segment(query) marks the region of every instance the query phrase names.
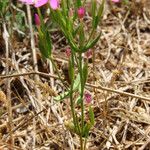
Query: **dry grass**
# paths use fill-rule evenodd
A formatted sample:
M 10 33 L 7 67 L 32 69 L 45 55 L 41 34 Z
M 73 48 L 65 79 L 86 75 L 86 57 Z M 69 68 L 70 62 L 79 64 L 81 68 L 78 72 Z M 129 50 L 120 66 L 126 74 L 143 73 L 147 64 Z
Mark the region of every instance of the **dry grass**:
M 131 2 L 131 12 L 124 6 L 107 4 L 106 9 L 102 23 L 97 32 L 102 31 L 102 36 L 94 50 L 94 57 L 89 63 L 89 76 L 86 90 L 92 92 L 94 112 L 96 121 L 93 129 L 91 130 L 87 145 L 87 150 L 103 150 L 107 149 L 114 150 L 122 150 L 126 149 L 141 150 L 148 150 L 150 146 L 150 11 L 149 1 L 141 1 L 141 3 L 135 3 Z M 33 60 L 31 53 L 36 53 L 32 51 L 34 48 L 34 42 L 31 48 L 26 42 L 30 43 L 29 39 L 25 39 L 24 42 L 15 41 L 12 45 L 8 45 L 9 55 L 6 60 L 6 51 L 0 52 L 0 75 L 0 85 L 1 89 L 0 94 L 0 150 L 10 149 L 15 150 L 51 150 L 75 150 L 79 149 L 79 140 L 78 136 L 68 131 L 64 126 L 64 122 L 71 118 L 71 112 L 69 106 L 69 99 L 59 103 L 55 102 L 53 97 L 66 90 L 57 78 L 50 62 L 43 60 L 38 52 Z M 53 31 L 54 48 L 53 55 L 63 77 L 63 68 L 68 63 L 64 52 L 67 46 L 65 41 L 58 30 Z M 33 67 L 37 60 L 38 71 Z M 3 43 L 7 44 L 6 37 Z

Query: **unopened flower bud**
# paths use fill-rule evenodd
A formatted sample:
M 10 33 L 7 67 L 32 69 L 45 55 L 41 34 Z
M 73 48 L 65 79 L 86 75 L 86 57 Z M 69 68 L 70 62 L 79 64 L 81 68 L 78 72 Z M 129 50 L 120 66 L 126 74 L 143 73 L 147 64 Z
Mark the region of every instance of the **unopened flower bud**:
M 71 53 L 71 49 L 67 48 L 65 52 L 68 58 L 69 56 L 70 58 Z
M 77 11 L 78 16 L 80 19 L 84 17 L 85 13 L 85 8 L 84 7 L 80 7 Z
M 38 26 L 40 26 L 41 22 L 40 21 L 39 15 L 37 14 L 34 15 L 35 24 Z
M 84 96 L 85 96 L 85 99 L 88 104 L 91 103 L 92 99 L 92 97 L 90 93 L 88 92 L 86 92 Z
M 85 54 L 85 55 L 87 58 L 91 58 L 92 56 L 92 50 L 90 48 Z

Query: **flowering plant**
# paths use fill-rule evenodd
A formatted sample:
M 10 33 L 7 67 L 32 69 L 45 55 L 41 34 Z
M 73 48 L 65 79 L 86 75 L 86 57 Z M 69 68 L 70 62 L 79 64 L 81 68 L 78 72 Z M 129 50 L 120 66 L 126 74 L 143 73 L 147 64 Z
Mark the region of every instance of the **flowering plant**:
M 87 31 L 87 26 L 85 21 L 86 17 L 86 13 L 88 13 L 85 3 L 85 1 L 78 0 L 74 1 L 62 0 L 60 2 L 57 0 L 18 0 L 26 4 L 32 5 L 37 8 L 38 14 L 35 14 L 35 20 L 37 27 L 39 35 L 39 46 L 41 53 L 45 58 L 50 59 L 58 75 L 60 80 L 64 83 L 61 77 L 53 59 L 51 50 L 52 48 L 52 44 L 50 35 L 43 21 L 43 17 L 40 11 L 40 7 L 44 5 L 49 5 L 51 18 L 56 23 L 63 33 L 68 42 L 70 49 L 67 49 L 66 53 L 69 58 L 69 68 L 68 66 L 69 74 L 70 84 L 66 93 L 54 99 L 58 101 L 65 99 L 66 97 L 70 97 L 70 103 L 72 115 L 72 121 L 65 122 L 66 127 L 73 132 L 79 135 L 80 139 L 81 150 L 85 149 L 86 145 L 86 141 L 85 143 L 83 139 L 87 139 L 91 128 L 94 124 L 94 114 L 91 103 L 92 98 L 89 92 L 85 92 L 85 88 L 88 75 L 88 61 L 84 59 L 83 54 L 87 55 L 88 58 L 91 54 L 90 48 L 93 48 L 98 41 L 100 37 L 101 33 L 97 33 L 97 27 L 102 17 L 104 6 L 105 0 L 102 0 L 101 4 L 98 4 L 96 0 L 91 0 L 91 16 L 92 18 L 90 28 L 92 29 Z M 85 101 L 89 107 L 89 121 L 85 120 Z M 75 109 L 77 105 L 80 105 L 81 110 L 81 114 L 79 116 Z M 75 93 L 80 93 L 76 101 L 75 99 Z M 77 66 L 78 73 L 75 73 L 75 69 Z

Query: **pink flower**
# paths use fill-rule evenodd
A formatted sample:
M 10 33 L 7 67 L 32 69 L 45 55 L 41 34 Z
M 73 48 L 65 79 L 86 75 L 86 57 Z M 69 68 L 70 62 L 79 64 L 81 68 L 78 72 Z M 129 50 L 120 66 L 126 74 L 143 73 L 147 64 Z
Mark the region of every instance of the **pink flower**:
M 115 3 L 121 2 L 120 1 L 120 0 L 110 0 Z
M 35 24 L 38 26 L 40 26 L 41 22 L 40 23 L 40 19 L 38 15 L 39 14 L 35 14 L 34 16 Z
M 19 0 L 19 1 L 29 5 L 33 5 L 34 3 L 34 1 L 32 0 Z
M 71 51 L 68 47 L 65 52 L 68 58 L 69 56 L 70 58 L 71 52 Z
M 87 58 L 91 58 L 92 56 L 92 50 L 90 48 L 85 54 L 85 55 Z
M 40 7 L 44 5 L 49 1 L 47 0 L 18 0 L 26 4 L 30 5 L 34 5 L 36 7 Z
M 83 18 L 85 14 L 85 8 L 84 7 L 80 7 L 77 11 L 78 16 L 79 18 Z
M 49 1 L 47 0 L 34 0 L 35 2 L 34 6 L 36 7 L 40 7 L 44 5 Z
M 58 0 L 50 0 L 50 2 L 49 2 L 51 7 L 53 10 L 57 10 L 59 6 L 59 4 Z
M 85 99 L 88 104 L 91 103 L 92 99 L 92 97 L 90 93 L 88 92 L 87 92 L 84 94 L 85 98 Z
M 34 3 L 34 1 L 32 0 L 18 0 L 26 4 L 33 5 Z

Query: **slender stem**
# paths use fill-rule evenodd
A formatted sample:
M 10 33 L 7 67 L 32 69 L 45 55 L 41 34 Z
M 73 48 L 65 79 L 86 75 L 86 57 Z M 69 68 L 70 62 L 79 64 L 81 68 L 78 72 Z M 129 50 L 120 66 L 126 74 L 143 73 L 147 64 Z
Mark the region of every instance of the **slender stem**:
M 83 77 L 82 64 L 82 53 L 80 53 L 79 56 L 79 64 L 80 68 L 79 69 L 80 75 L 81 89 L 80 97 L 81 99 L 81 124 L 82 128 L 81 129 L 83 130 L 81 130 L 83 133 L 84 119 L 84 107 L 83 103 L 84 105 L 83 100 L 83 94 L 84 90 L 83 81 Z
M 82 135 L 80 135 L 80 147 L 81 145 L 80 150 L 84 150 L 83 147 L 84 149 L 83 142 Z
M 83 69 L 82 65 L 83 61 L 82 63 L 82 53 L 79 53 L 79 71 L 80 75 L 81 89 L 80 95 L 81 101 L 81 132 L 80 136 L 81 150 L 83 150 L 83 138 L 82 140 L 84 125 L 84 106 L 83 95 L 84 91 L 83 78 L 83 74 L 82 67 Z
M 86 150 L 86 149 L 87 137 L 84 142 L 84 150 Z
M 70 92 L 70 96 L 71 110 L 73 118 L 73 122 L 75 127 L 75 131 L 77 128 L 77 122 L 75 113 L 75 109 L 73 97 L 73 89 L 74 79 L 71 79 Z M 72 69 L 74 69 L 74 55 L 72 51 L 71 56 Z

